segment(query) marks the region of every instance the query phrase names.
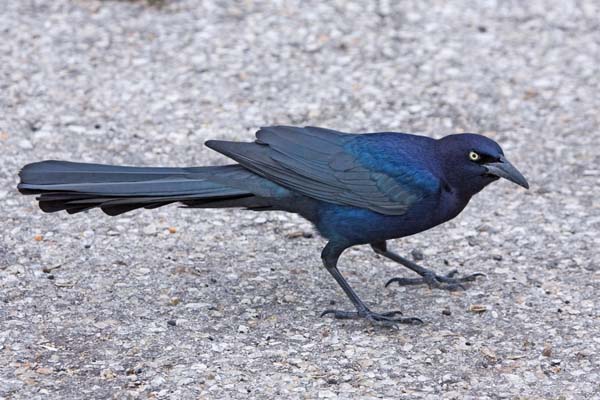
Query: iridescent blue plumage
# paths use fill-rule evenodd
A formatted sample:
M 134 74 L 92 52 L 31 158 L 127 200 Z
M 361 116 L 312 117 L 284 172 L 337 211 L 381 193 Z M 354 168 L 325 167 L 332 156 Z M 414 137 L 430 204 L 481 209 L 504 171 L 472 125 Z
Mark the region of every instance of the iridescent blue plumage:
M 108 214 L 115 215 L 141 207 L 152 208 L 175 202 L 196 208 L 244 207 L 255 210 L 280 210 L 299 214 L 312 222 L 329 241 L 322 254 L 323 264 L 340 285 L 356 308 L 355 312 L 328 310 L 324 314 L 332 313 L 337 319 L 362 317 L 387 323 L 419 321 L 414 318 L 397 318 L 396 312 L 381 314 L 370 311 L 346 282 L 337 269 L 337 261 L 344 249 L 357 244 L 370 244 L 376 252 L 400 263 L 423 277 L 416 279 L 396 278 L 392 280 L 403 284 L 426 283 L 432 286 L 450 289 L 460 287 L 462 282 L 473 280 L 476 275 L 459 278 L 437 275 L 387 250 L 385 240 L 415 234 L 452 219 L 462 211 L 472 196 L 500 176 L 528 188 L 526 180 L 505 158 L 500 146 L 490 139 L 474 134 L 450 135 L 438 140 L 416 135 L 389 132 L 365 134 L 349 134 L 322 128 L 277 126 L 259 129 L 254 143 L 208 141 L 206 145 L 228 156 L 240 164 L 217 167 L 169 168 L 139 168 L 49 161 L 27 165 L 21 170 L 19 189 L 23 194 L 39 194 L 40 207 L 47 212 L 63 210 L 73 213 L 99 207 Z

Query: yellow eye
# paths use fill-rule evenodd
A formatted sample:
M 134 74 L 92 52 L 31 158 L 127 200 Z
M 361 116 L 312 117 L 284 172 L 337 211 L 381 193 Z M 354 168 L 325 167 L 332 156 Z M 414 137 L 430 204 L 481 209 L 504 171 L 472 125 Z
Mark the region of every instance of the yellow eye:
M 472 150 L 469 154 L 469 156 L 470 160 L 474 161 L 478 161 L 480 159 L 480 155 L 477 153 L 473 151 Z

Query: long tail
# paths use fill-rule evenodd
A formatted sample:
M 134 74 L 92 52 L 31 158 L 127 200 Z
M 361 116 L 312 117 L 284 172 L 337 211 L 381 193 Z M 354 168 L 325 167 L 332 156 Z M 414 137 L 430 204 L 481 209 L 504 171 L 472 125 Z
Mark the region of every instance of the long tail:
M 227 186 L 223 183 L 211 181 L 211 177 L 222 176 L 230 175 L 247 179 L 254 175 L 238 165 L 184 168 L 164 168 L 130 167 L 56 161 L 51 160 L 26 165 L 19 173 L 21 180 L 17 189 L 24 194 L 38 194 L 39 207 L 46 212 L 53 212 L 64 210 L 71 214 L 98 207 L 108 215 L 116 215 L 140 208 L 154 208 L 176 202 L 181 202 L 191 207 L 237 207 L 264 208 L 268 206 L 264 198 L 257 197 L 249 191 Z

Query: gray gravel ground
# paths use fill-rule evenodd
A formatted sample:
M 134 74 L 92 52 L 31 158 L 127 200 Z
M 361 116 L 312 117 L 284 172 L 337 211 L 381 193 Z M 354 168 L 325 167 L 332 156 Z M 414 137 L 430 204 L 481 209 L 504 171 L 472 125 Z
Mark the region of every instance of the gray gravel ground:
M 600 10 L 598 1 L 330 1 L 182 1 L 0 0 L 0 215 L 0 399 L 91 398 L 222 399 L 227 398 L 600 399 L 600 166 Z M 332 303 L 350 307 L 343 294 L 321 266 L 319 252 L 324 243 L 306 222 L 290 215 L 229 210 L 181 210 L 174 206 L 111 218 L 96 210 L 77 216 L 43 214 L 32 199 L 16 194 L 17 172 L 25 163 L 48 158 L 142 165 L 180 166 L 225 163 L 224 159 L 201 145 L 206 138 L 250 139 L 259 125 L 278 124 L 317 125 L 352 131 L 397 130 L 439 135 L 463 131 L 483 132 L 500 142 L 513 162 L 523 170 L 533 186 L 528 192 L 501 181 L 477 196 L 463 214 L 440 228 L 392 243 L 401 254 L 424 254 L 423 264 L 445 272 L 455 266 L 465 273 L 484 271 L 488 276 L 463 293 L 449 293 L 420 287 L 383 289 L 384 281 L 407 271 L 360 246 L 345 253 L 340 267 L 360 294 L 377 310 L 403 309 L 406 315 L 423 317 L 425 325 L 385 329 L 357 321 L 341 322 L 317 316 Z

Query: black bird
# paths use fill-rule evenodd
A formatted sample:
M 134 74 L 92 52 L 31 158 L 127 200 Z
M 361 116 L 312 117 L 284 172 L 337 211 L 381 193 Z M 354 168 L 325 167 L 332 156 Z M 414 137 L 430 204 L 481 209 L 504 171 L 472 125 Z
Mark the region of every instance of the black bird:
M 337 268 L 338 259 L 345 249 L 357 244 L 370 244 L 374 251 L 405 266 L 421 276 L 415 279 L 395 278 L 388 281 L 406 285 L 424 283 L 436 288 L 457 289 L 464 282 L 474 280 L 480 273 L 457 278 L 454 271 L 447 275 L 439 275 L 388 250 L 385 240 L 404 237 L 423 231 L 454 218 L 462 211 L 472 197 L 486 186 L 501 177 L 528 189 L 527 180 L 505 157 L 499 145 L 491 139 L 475 134 L 455 134 L 436 140 L 428 137 L 392 132 L 353 134 L 315 127 L 272 126 L 259 129 L 254 142 L 249 143 L 209 140 L 205 145 L 237 161 L 233 165 L 180 168 L 152 168 L 46 161 L 26 165 L 20 173 L 19 191 L 24 194 L 38 194 L 40 208 L 47 213 L 65 210 L 71 214 L 98 207 L 109 215 L 116 215 L 140 208 L 150 209 L 177 202 L 191 208 L 243 207 L 252 210 L 277 210 L 297 213 L 313 223 L 317 229 L 328 241 L 321 255 L 325 268 L 339 284 L 355 307 L 356 311 L 325 310 L 322 315 L 330 314 L 339 319 L 362 318 L 387 324 L 421 322 L 418 318 L 399 317 L 400 312 L 377 313 L 370 310 L 349 285 Z

